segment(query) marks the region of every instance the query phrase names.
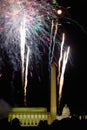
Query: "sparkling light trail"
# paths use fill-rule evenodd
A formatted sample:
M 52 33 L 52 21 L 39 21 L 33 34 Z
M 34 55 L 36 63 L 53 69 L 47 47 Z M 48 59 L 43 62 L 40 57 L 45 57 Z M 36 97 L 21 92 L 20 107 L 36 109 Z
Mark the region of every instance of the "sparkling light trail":
M 58 63 L 58 78 L 57 76 L 58 84 L 60 82 L 60 78 L 61 70 L 61 64 L 63 56 L 63 49 L 65 37 L 65 34 L 63 33 L 62 41 L 61 44 L 60 55 Z
M 25 62 L 24 63 L 25 59 L 25 41 L 26 43 L 25 39 L 26 35 L 25 24 L 25 18 L 21 24 L 20 29 L 20 52 L 21 50 L 20 54 L 21 52 L 21 56 L 22 70 L 22 86 L 24 86 L 24 77 L 25 65 L 24 66 Z
M 50 36 L 50 40 L 49 53 L 49 65 L 51 65 L 53 60 L 55 47 L 56 42 L 56 38 L 58 31 L 58 22 L 56 22 L 52 20 L 51 31 Z
M 27 106 L 27 105 L 26 92 L 28 91 L 26 91 L 28 80 L 28 71 L 29 59 L 30 50 L 28 46 L 27 48 L 27 52 L 26 61 L 25 74 L 24 89 L 24 105 Z
M 63 47 L 65 38 L 65 34 L 63 34 L 62 44 L 61 45 L 60 56 L 58 64 L 59 71 L 58 72 L 58 77 L 57 78 L 59 90 L 58 95 L 58 108 L 60 108 L 60 103 L 62 95 L 62 91 L 64 83 L 64 77 L 66 66 L 68 59 L 70 50 L 70 46 L 69 45 L 66 51 L 65 50 L 63 55 Z

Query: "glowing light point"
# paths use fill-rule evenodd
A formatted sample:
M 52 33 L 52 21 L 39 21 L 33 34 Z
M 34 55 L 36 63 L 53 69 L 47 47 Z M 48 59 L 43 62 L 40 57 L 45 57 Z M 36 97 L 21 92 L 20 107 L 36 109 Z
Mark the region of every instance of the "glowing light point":
M 61 9 L 58 9 L 57 12 L 58 15 L 61 15 L 63 13 Z

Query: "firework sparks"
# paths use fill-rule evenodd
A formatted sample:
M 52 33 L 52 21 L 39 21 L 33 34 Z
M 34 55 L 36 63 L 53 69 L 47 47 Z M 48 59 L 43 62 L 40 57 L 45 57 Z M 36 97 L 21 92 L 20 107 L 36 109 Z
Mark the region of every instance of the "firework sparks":
M 62 95 L 62 90 L 64 82 L 64 72 L 65 74 L 66 65 L 67 63 L 70 50 L 70 46 L 69 45 L 66 51 L 65 50 L 63 55 L 63 47 L 65 38 L 65 34 L 63 34 L 62 44 L 61 45 L 60 56 L 59 60 L 58 65 L 59 70 L 57 80 L 58 80 L 59 90 L 58 104 L 58 107 L 60 107 L 60 103 Z
M 20 31 L 20 41 L 21 39 L 20 44 L 21 55 L 22 67 L 22 86 L 24 86 L 24 69 L 25 71 L 24 63 L 25 49 L 25 39 L 26 35 L 25 26 L 25 21 L 24 19 L 23 24 L 21 24 Z
M 65 36 L 64 32 L 63 34 L 62 43 L 61 44 L 60 55 L 58 63 L 58 76 L 57 80 L 58 78 L 58 84 L 60 82 L 60 78 L 61 70 L 61 64 L 63 56 L 63 48 Z
M 34 57 L 34 58 L 37 63 L 34 64 L 36 64 L 42 60 L 41 57 L 45 52 L 45 48 L 48 48 L 49 51 L 50 39 L 50 33 L 51 23 L 53 19 L 58 19 L 58 17 L 55 12 L 55 10 L 52 4 L 46 0 L 47 1 L 39 0 L 41 1 L 35 0 L 20 0 L 22 1 L 16 0 L 0 0 L 0 38 L 2 39 L 0 44 L 0 48 L 4 49 L 9 58 L 10 64 L 12 64 L 14 71 L 19 71 L 21 67 L 22 73 L 22 85 L 24 88 L 24 95 L 26 95 L 26 89 L 27 79 L 24 78 L 27 78 L 28 72 L 27 73 L 28 67 L 29 67 L 27 62 L 29 62 L 33 61 L 32 57 Z M 29 60 L 26 58 L 24 57 L 28 57 L 28 48 L 30 49 L 31 53 L 31 57 Z M 56 36 L 57 26 L 56 29 L 54 36 L 54 41 Z M 44 48 L 42 49 L 40 51 L 40 48 Z
M 54 25 L 54 21 L 52 19 L 51 28 L 50 39 L 49 52 L 49 68 L 50 68 L 52 60 L 51 56 L 52 58 L 52 38 Z
M 51 65 L 53 60 L 54 54 L 55 44 L 57 43 L 55 43 L 58 30 L 58 22 L 56 22 L 56 25 L 52 19 L 51 31 L 50 38 L 49 54 L 49 65 Z
M 55 15 L 53 6 L 49 3 L 46 1 L 37 1 L 39 0 L 29 1 L 28 0 L 22 1 L 17 0 L 15 1 L 13 0 L 12 2 L 7 0 L 1 0 L 0 3 L 1 10 L 0 11 L 0 35 L 1 35 L 3 40 L 4 40 L 2 44 L 1 42 L 1 45 L 6 51 L 12 62 L 13 60 L 14 62 L 15 67 L 21 67 L 20 55 L 19 48 L 21 43 L 26 42 L 23 44 L 30 46 L 30 49 L 32 49 L 32 54 L 30 55 L 34 55 L 34 57 L 38 60 L 36 61 L 40 61 L 41 57 L 41 53 L 44 53 L 44 51 L 40 50 L 40 46 L 42 46 L 43 50 L 45 50 L 45 47 L 49 47 L 49 40 L 47 39 L 50 39 L 50 29 L 51 21 L 52 19 L 56 19 L 59 18 Z M 23 57 L 22 55 L 21 57 Z M 20 40 L 21 38 L 21 41 Z
M 27 76 L 28 78 L 28 70 L 29 58 L 30 51 L 29 47 L 27 47 L 27 51 L 26 64 L 25 72 L 25 76 L 24 89 L 24 101 L 25 107 L 27 105 L 26 94 L 26 89 L 28 81 Z

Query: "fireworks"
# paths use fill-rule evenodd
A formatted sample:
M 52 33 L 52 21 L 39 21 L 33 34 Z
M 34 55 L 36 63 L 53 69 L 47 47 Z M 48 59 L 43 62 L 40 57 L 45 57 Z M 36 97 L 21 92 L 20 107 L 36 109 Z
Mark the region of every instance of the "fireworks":
M 4 8 L 2 9 L 4 10 L 0 10 L 0 35 L 4 35 L 3 36 L 5 40 L 5 42 L 3 46 L 7 48 L 10 46 L 10 49 L 8 51 L 12 52 L 11 51 L 12 46 L 13 48 L 15 47 L 15 52 L 16 50 L 16 49 L 20 49 L 18 48 L 16 48 L 16 46 L 20 44 L 20 27 L 23 20 L 24 19 L 26 19 L 25 24 L 25 26 L 26 36 L 24 37 L 28 38 L 29 35 L 29 39 L 26 39 L 27 40 L 26 43 L 27 45 L 28 43 L 27 41 L 29 40 L 29 44 L 31 44 L 32 39 L 33 40 L 33 35 L 31 34 L 35 34 L 37 32 L 35 31 L 34 30 L 34 29 L 36 25 L 35 26 L 36 22 L 35 24 L 36 20 L 34 19 L 38 16 L 35 17 L 34 12 L 32 9 L 27 9 L 29 8 L 25 6 L 29 6 L 27 5 L 22 4 L 24 3 L 19 4 L 16 0 L 15 3 L 8 3 L 8 1 L 3 1 L 1 2 L 0 0 L 0 9 Z M 31 15 L 28 15 L 29 11 Z M 15 53 L 13 50 L 12 53 L 14 52 Z M 15 44 L 14 46 L 12 45 Z M 32 38 L 30 37 L 32 36 Z M 31 16 L 32 15 L 34 16 Z M 3 33 L 5 34 L 2 34 Z
M 58 63 L 58 75 L 57 79 L 58 83 L 59 87 L 58 85 L 59 89 L 59 93 L 58 102 L 58 107 L 60 107 L 60 103 L 62 95 L 62 90 L 64 82 L 64 75 L 66 66 L 68 59 L 70 50 L 70 46 L 69 45 L 66 51 L 65 50 L 63 54 L 64 41 L 65 39 L 65 34 L 63 33 L 62 43 L 61 44 L 60 55 Z
M 53 20 L 57 20 L 58 18 L 55 12 L 55 10 L 53 6 L 49 2 L 41 0 L 40 1 L 36 0 L 30 1 L 32 0 L 20 0 L 22 1 L 17 0 L 13 1 L 15 0 L 10 1 L 8 0 L 1 0 L 0 3 L 0 44 L 0 48 L 4 50 L 9 58 L 10 64 L 12 64 L 14 71 L 16 70 L 20 70 L 21 67 L 22 73 L 22 79 L 23 85 L 24 85 L 26 74 L 25 70 L 26 70 L 26 65 L 27 61 L 30 61 L 29 62 L 30 65 L 33 60 L 33 56 L 36 62 L 37 65 L 41 60 L 41 54 L 42 56 L 45 51 L 45 47 L 46 49 L 47 47 L 49 52 L 50 36 L 51 22 L 53 18 Z M 27 59 L 28 55 L 27 57 L 28 49 L 26 48 L 29 48 L 31 53 L 29 54 L 31 55 L 29 60 L 28 60 Z M 28 68 L 27 69 L 28 72 Z M 28 64 L 27 66 L 28 67 Z
M 36 0 L 30 1 L 32 0 L 20 0 L 22 1 L 17 0 L 15 1 L 1 0 L 0 3 L 0 38 L 3 39 L 0 44 L 0 47 L 4 49 L 9 57 L 11 63 L 16 70 L 20 68 L 21 66 L 20 46 L 20 45 L 22 41 L 25 47 L 25 51 L 24 55 L 28 54 L 27 53 L 26 50 L 26 46 L 30 46 L 29 47 L 31 51 L 31 59 L 30 59 L 32 62 L 32 57 L 34 56 L 37 62 L 38 63 L 41 59 L 41 55 L 43 55 L 45 48 L 49 48 L 50 40 L 51 22 L 52 20 L 56 20 L 57 22 L 58 18 L 57 15 L 56 15 L 54 7 L 49 2 L 41 0 L 41 1 Z M 23 33 L 24 31 L 25 29 L 25 34 Z M 42 48 L 40 51 L 40 47 Z M 25 23 L 22 22 L 25 21 Z M 25 40 L 25 41 L 22 40 L 26 39 Z M 21 27 L 22 25 L 22 29 Z
M 28 71 L 28 70 L 30 63 L 32 67 L 32 61 L 37 62 L 33 64 L 38 64 L 42 59 L 42 55 L 45 53 L 49 53 L 49 65 L 51 65 L 51 64 L 54 59 L 56 63 L 57 62 L 58 56 L 56 57 L 54 51 L 55 53 L 55 46 L 58 52 L 61 41 L 61 37 L 58 33 L 58 17 L 57 12 L 55 8 L 56 4 L 58 6 L 56 2 L 57 1 L 53 1 L 54 7 L 48 0 L 42 1 L 44 0 L 1 0 L 0 3 L 0 49 L 3 49 L 6 53 L 9 59 L 9 61 L 15 71 L 17 70 L 18 72 L 21 68 L 22 80 L 22 85 L 24 88 L 24 98 L 25 96 L 26 97 L 26 92 Z M 3 55 L 1 57 L 3 60 Z M 26 98 L 25 99 L 25 103 L 26 102 Z M 30 72 L 31 74 L 33 73 L 31 72 Z M 34 60 L 33 58 L 34 56 Z

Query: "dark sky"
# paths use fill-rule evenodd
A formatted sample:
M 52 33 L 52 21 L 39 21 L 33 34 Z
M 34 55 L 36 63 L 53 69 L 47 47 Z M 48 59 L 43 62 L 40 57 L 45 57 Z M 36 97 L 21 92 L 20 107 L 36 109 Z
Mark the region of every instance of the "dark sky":
M 70 19 L 64 18 L 60 19 L 61 24 L 62 22 L 62 26 L 61 30 L 66 33 L 66 42 L 71 48 L 70 52 L 71 56 L 66 68 L 65 75 L 63 90 L 61 104 L 62 108 L 64 105 L 64 104 L 68 104 L 68 105 L 73 113 L 87 113 L 87 103 L 86 101 L 87 97 L 87 93 L 86 89 L 87 85 L 86 79 L 87 65 L 86 57 L 87 47 L 87 35 L 86 30 L 87 32 L 86 13 L 86 2 L 83 0 L 84 1 L 79 0 L 75 2 L 76 1 L 63 0 L 59 0 L 59 5 L 65 7 L 63 8 L 70 7 L 72 7 L 68 9 L 68 11 L 70 15 Z M 48 66 L 47 57 L 44 56 L 43 59 L 43 65 L 39 65 L 40 70 L 42 79 L 41 81 L 40 78 L 38 82 L 38 76 L 36 73 L 37 70 L 34 67 L 33 73 L 35 73 L 33 79 L 31 77 L 29 80 L 29 88 L 27 89 L 28 97 L 28 101 L 27 99 L 28 105 L 29 106 L 45 106 L 49 107 L 49 77 Z M 21 86 L 21 81 L 20 72 L 15 73 L 14 86 L 14 88 L 11 88 L 11 86 L 8 81 L 12 79 L 11 74 L 12 70 L 11 66 L 8 66 L 8 63 L 4 71 L 4 68 L 3 70 L 3 74 L 1 79 L 0 77 L 0 87 L 1 85 L 0 97 L 3 98 L 13 105 L 14 104 L 13 101 L 15 102 L 15 105 L 23 106 L 23 92 Z M 14 97 L 13 90 L 14 92 L 15 90 L 15 100 Z M 6 65 L 6 60 L 5 63 Z
M 66 30 L 67 34 L 67 39 L 71 47 L 72 63 L 71 65 L 67 65 L 65 76 L 65 83 L 63 87 L 63 97 L 62 101 L 65 103 L 66 101 L 70 106 L 70 108 L 72 109 L 73 113 L 74 111 L 78 113 L 85 112 L 87 113 L 87 101 L 86 103 L 87 96 L 86 85 L 87 87 L 86 79 L 87 67 L 86 68 L 87 64 L 86 52 L 87 46 L 86 48 L 87 40 L 87 28 L 86 11 L 86 2 L 85 0 L 81 1 L 72 1 L 66 0 L 68 1 L 60 0 L 60 5 L 66 7 L 70 6 L 69 12 L 71 16 L 72 21 L 70 26 L 64 24 L 64 29 Z

